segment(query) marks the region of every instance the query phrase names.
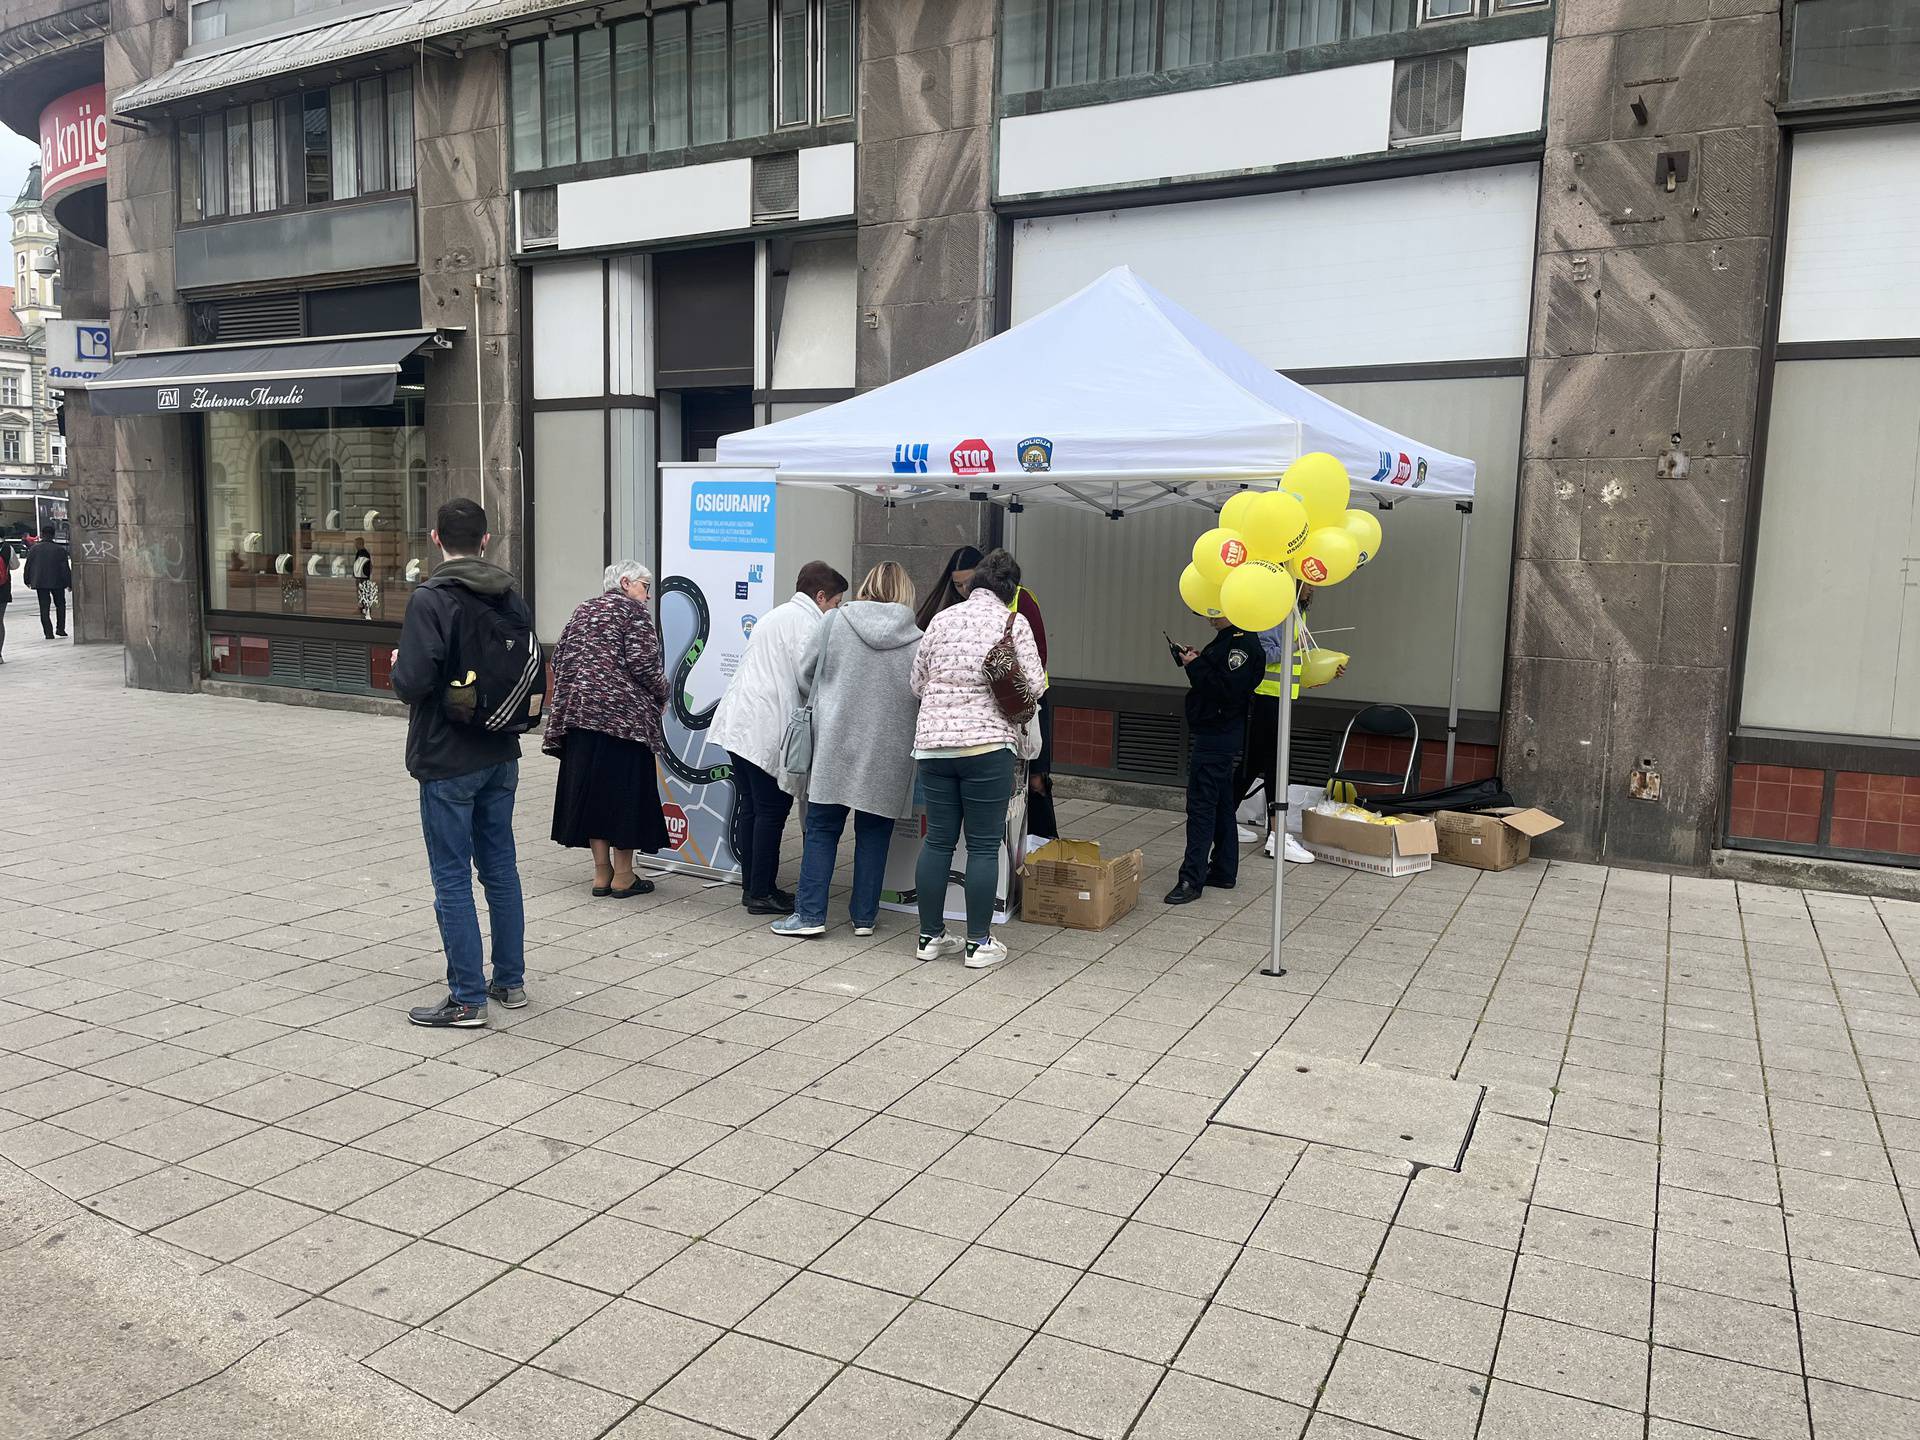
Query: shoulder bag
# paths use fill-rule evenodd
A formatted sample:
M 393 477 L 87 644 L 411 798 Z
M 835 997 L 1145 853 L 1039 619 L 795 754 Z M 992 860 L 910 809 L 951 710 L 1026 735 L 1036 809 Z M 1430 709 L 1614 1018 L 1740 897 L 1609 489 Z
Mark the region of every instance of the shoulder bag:
M 811 772 L 814 755 L 813 698 L 818 695 L 825 678 L 831 627 L 836 616 L 830 614 L 822 625 L 821 646 L 813 683 L 809 690 L 807 702 L 794 708 L 790 714 L 783 741 L 782 766 L 784 772 L 797 780 L 804 780 Z
M 1001 638 L 988 650 L 983 660 L 983 677 L 1003 718 L 1018 730 L 1033 716 L 1037 707 L 1037 697 L 1022 669 L 1013 639 L 1014 624 L 1018 617 L 1017 612 L 1011 612 Z

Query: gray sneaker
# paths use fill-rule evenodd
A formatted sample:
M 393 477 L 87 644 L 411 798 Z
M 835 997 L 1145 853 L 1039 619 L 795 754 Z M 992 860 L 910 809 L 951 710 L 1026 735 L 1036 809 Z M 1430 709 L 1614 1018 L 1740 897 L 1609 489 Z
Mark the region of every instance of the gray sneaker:
M 804 920 L 798 914 L 788 914 L 773 922 L 769 928 L 774 934 L 789 937 L 814 937 L 824 934 L 826 927 L 824 923 Z
M 509 1009 L 524 1008 L 528 1003 L 528 998 L 524 987 L 489 984 L 487 992 L 489 1000 Z
M 408 1012 L 409 1021 L 415 1025 L 433 1028 L 482 1028 L 486 1022 L 486 1005 L 464 1005 L 450 994 L 439 1005 L 415 1007 Z

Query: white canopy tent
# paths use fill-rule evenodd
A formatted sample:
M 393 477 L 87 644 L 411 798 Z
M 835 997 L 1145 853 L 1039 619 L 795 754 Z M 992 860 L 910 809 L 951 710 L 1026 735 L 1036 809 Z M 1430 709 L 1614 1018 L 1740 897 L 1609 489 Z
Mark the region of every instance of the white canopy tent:
M 1131 512 L 1188 502 L 1216 510 L 1238 489 L 1272 487 L 1288 464 L 1306 452 L 1327 451 L 1345 464 L 1357 495 L 1371 494 L 1385 507 L 1405 497 L 1454 501 L 1462 516 L 1447 754 L 1450 780 L 1457 725 L 1460 625 L 1475 465 L 1368 421 L 1275 372 L 1121 266 L 1043 313 L 946 361 L 852 399 L 771 425 L 721 437 L 717 464 L 770 467 L 781 485 L 835 487 L 900 503 L 955 499 L 1000 503 L 1017 512 L 1025 503 L 1061 504 L 1120 518 Z M 1283 694 L 1277 772 L 1283 806 L 1290 738 L 1291 698 Z M 1281 870 L 1276 860 L 1272 973 L 1279 973 Z

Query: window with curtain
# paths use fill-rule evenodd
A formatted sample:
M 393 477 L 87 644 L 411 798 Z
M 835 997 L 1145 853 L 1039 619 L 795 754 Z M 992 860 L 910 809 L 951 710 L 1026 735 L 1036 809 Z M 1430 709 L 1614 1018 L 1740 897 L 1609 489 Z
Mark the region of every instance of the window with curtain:
M 296 93 L 178 121 L 181 223 L 270 213 L 338 200 L 412 190 L 415 180 L 412 73 L 403 71 Z
M 850 118 L 855 106 L 856 18 L 855 0 L 710 0 L 622 21 L 608 29 L 597 26 L 513 43 L 509 60 L 512 166 L 518 172 L 753 138 L 775 130 Z M 1153 0 L 1120 0 L 1130 28 L 1115 32 L 1112 65 L 1132 74 L 1151 67 Z

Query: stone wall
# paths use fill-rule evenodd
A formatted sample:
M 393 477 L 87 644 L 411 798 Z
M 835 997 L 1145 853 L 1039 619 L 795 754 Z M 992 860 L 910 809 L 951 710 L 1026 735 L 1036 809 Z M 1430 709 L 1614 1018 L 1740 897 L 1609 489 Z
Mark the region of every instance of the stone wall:
M 1738 583 L 1774 223 L 1778 133 L 1769 105 L 1778 85 L 1781 28 L 1777 0 L 1561 0 L 1553 49 L 1510 630 L 1502 770 L 1513 792 L 1567 820 L 1541 850 L 1566 857 L 1703 866 L 1719 832 Z M 1689 174 L 1670 191 L 1655 178 L 1664 153 L 1685 155 Z M 1635 770 L 1659 773 L 1658 799 L 1635 798 Z
M 995 0 L 887 0 L 862 6 L 859 89 L 858 232 L 860 324 L 856 382 L 864 389 L 882 385 L 964 350 L 993 334 L 994 218 L 990 211 Z M 856 577 L 882 558 L 904 563 L 925 592 L 956 545 L 984 543 L 988 520 L 983 507 L 940 503 L 893 508 L 860 501 L 854 551 Z M 941 455 L 967 436 L 957 429 L 952 435 L 901 436 L 901 442 L 926 442 Z
M 65 418 L 73 590 L 70 630 L 77 643 L 119 643 L 123 638 L 123 586 L 120 561 L 120 535 L 113 421 L 92 416 L 84 390 L 65 391 Z M 76 237 L 63 234 L 59 245 L 65 313 L 77 319 L 107 316 L 110 302 L 107 251 Z
M 202 663 L 196 493 L 183 421 L 155 416 L 128 417 L 114 422 L 114 468 L 121 547 L 127 684 L 137 688 L 184 692 L 195 688 Z M 187 310 L 173 285 L 173 242 L 175 223 L 171 126 L 161 121 L 145 130 L 108 126 L 108 194 L 109 312 L 117 352 L 188 344 Z M 161 0 L 111 0 L 112 29 L 104 47 L 105 83 L 109 96 L 174 64 L 186 40 L 185 9 Z

